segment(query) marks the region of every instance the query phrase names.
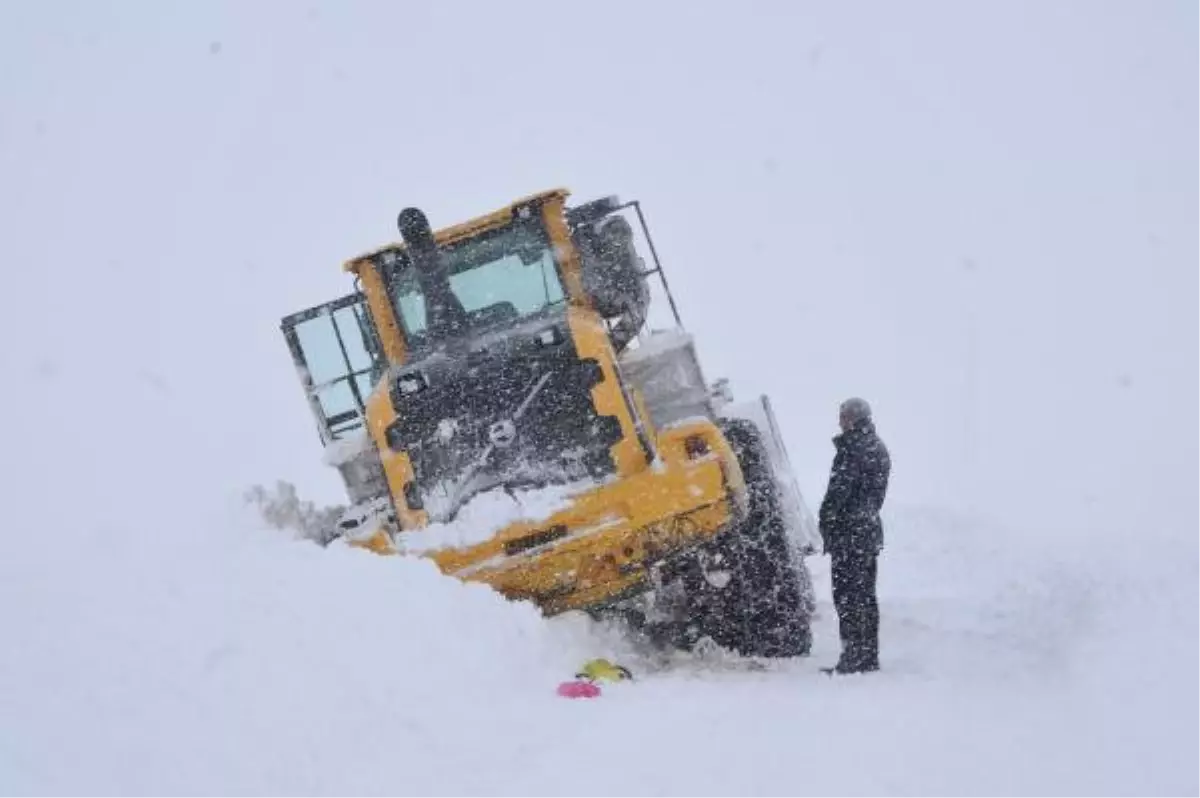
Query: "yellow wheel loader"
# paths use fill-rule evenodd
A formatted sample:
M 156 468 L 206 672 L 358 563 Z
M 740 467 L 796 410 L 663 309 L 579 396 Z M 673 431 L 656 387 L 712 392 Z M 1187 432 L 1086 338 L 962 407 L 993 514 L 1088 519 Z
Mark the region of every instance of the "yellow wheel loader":
M 706 383 L 691 338 L 684 330 L 639 204 L 608 197 L 571 207 L 564 189 L 523 198 L 497 211 L 435 231 L 419 208 L 407 208 L 398 215 L 399 240 L 352 258 L 343 267 L 355 277 L 352 294 L 283 318 L 282 327 L 330 464 L 340 470 L 351 504 L 322 542 L 339 538 L 375 553 L 430 557 L 447 576 L 491 586 L 509 599 L 533 601 L 547 616 L 576 609 L 600 617 L 616 614 L 656 639 L 687 648 L 704 639 L 747 656 L 796 656 L 808 653 L 813 592 L 803 559 L 817 539 L 812 518 L 789 471 L 786 453 L 767 399 L 734 405 L 726 382 Z M 667 309 L 665 324 L 652 318 Z

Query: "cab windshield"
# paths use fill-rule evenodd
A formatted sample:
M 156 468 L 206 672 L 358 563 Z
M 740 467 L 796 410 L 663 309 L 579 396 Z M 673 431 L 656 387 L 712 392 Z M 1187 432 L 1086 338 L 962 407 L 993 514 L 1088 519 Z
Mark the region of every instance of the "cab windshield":
M 553 250 L 544 232 L 533 225 L 513 225 L 440 249 L 447 268 L 450 289 L 466 312 L 470 330 L 480 330 L 520 320 L 564 301 L 565 295 L 555 262 Z M 415 269 L 403 256 L 393 262 L 390 282 L 393 299 L 410 347 L 417 348 L 430 342 L 427 321 L 428 309 Z

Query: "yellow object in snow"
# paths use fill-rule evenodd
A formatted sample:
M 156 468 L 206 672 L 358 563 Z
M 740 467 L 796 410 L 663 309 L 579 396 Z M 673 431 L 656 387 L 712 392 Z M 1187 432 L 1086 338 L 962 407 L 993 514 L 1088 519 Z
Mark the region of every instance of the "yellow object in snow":
M 608 681 L 619 681 L 633 678 L 631 672 L 626 668 L 612 663 L 606 659 L 600 658 L 587 662 L 576 676 L 578 678 L 585 678 L 595 681 L 599 680 Z

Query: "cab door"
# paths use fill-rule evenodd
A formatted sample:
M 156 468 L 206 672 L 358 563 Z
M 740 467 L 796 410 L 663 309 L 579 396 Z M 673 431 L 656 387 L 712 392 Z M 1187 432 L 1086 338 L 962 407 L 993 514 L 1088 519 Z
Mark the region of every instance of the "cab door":
M 313 412 L 323 444 L 328 445 L 356 433 L 365 427 L 365 403 L 384 368 L 379 342 L 365 305 L 365 297 L 359 292 L 290 315 L 281 320 L 281 328 L 295 364 L 307 399 Z

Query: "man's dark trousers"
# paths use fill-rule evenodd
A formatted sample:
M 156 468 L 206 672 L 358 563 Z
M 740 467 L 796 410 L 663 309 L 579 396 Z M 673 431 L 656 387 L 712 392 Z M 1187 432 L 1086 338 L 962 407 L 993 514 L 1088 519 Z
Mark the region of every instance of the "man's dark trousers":
M 879 668 L 879 612 L 876 594 L 877 554 L 872 552 L 851 551 L 834 553 L 831 557 L 833 598 L 839 618 L 839 629 L 843 650 L 839 665 L 848 670 L 873 670 Z

